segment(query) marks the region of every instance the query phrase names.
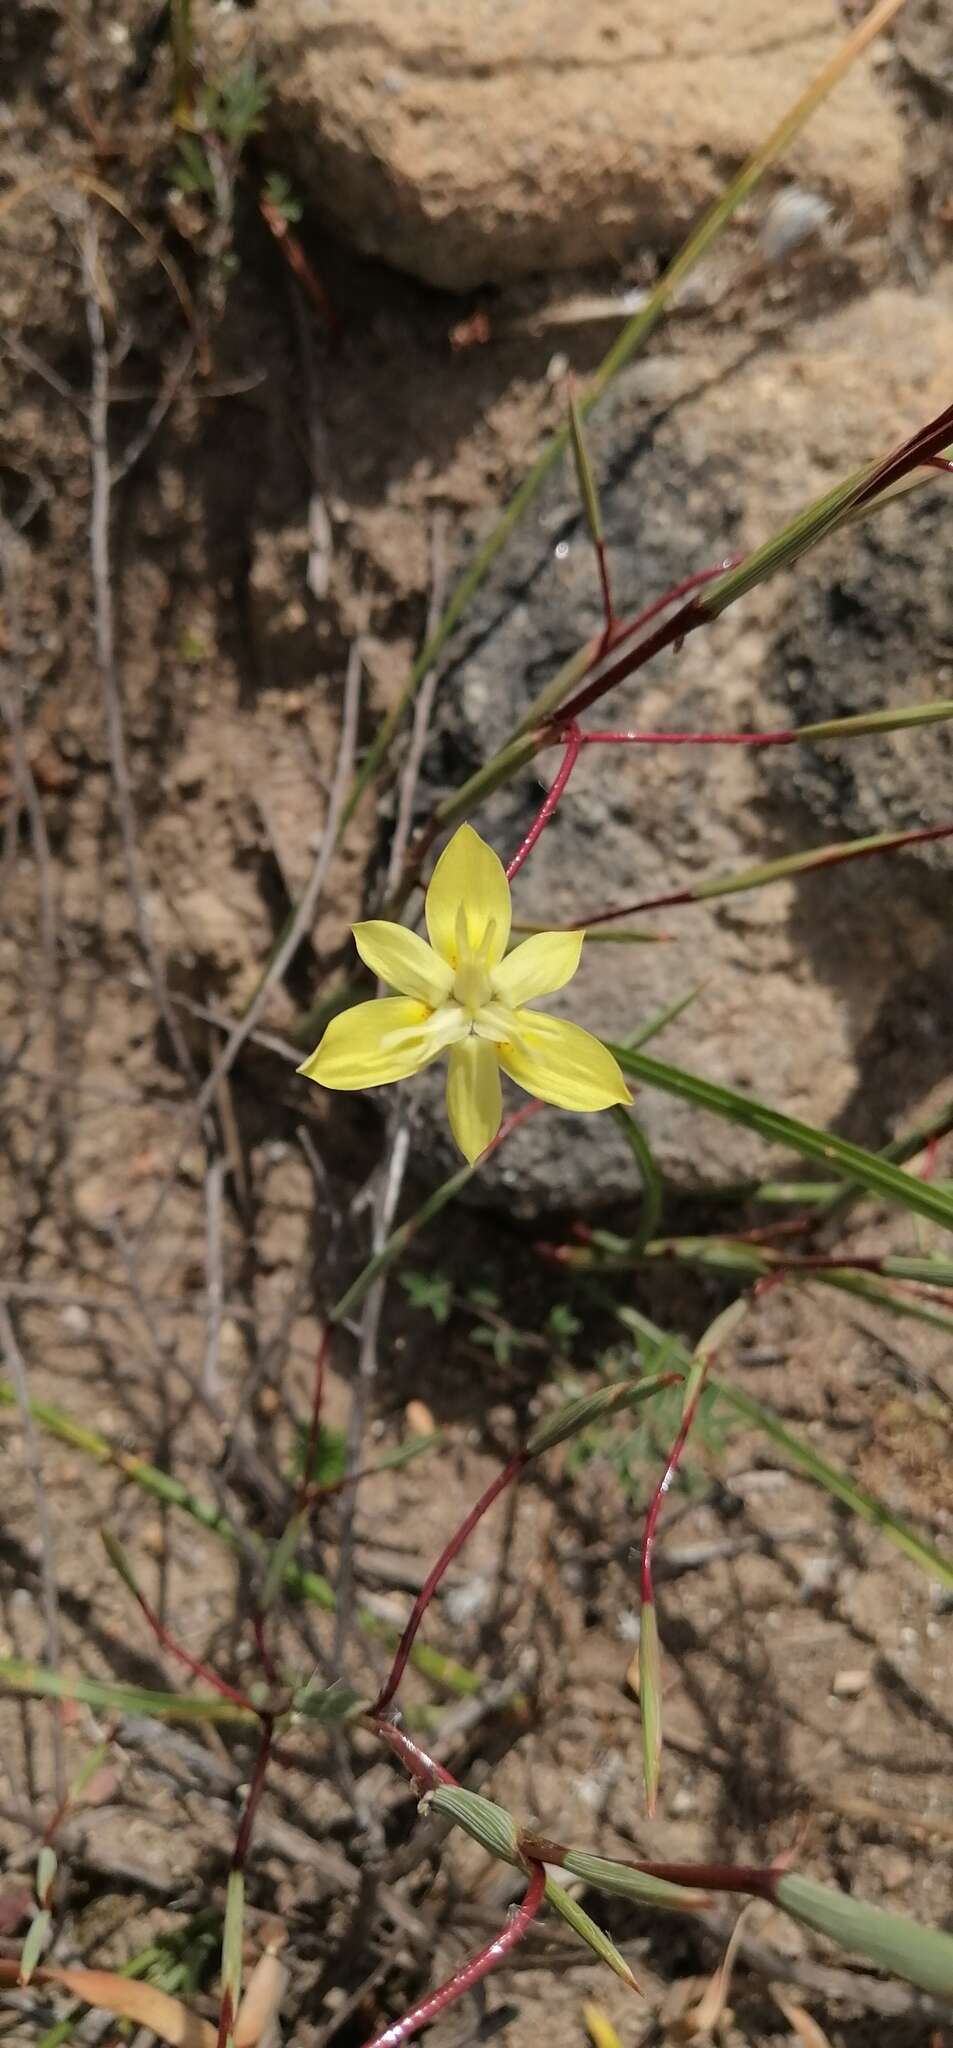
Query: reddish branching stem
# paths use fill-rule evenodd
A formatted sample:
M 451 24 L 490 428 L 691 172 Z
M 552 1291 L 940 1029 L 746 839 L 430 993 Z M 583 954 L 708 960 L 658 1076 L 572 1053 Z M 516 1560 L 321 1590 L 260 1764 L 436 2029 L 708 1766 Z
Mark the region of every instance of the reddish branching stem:
M 460 1967 L 446 1983 L 430 1993 L 398 2020 L 372 2037 L 365 2048 L 397 2048 L 464 1996 L 508 1956 L 524 1936 L 540 1911 L 545 1891 L 546 1874 L 542 1863 L 532 1863 L 526 1890 L 520 1905 L 513 1909 L 504 1927 L 498 1935 Z
M 613 602 L 606 545 L 602 537 L 595 541 L 596 560 L 604 618 L 604 629 L 601 647 L 599 651 L 600 656 L 613 644 L 617 622 Z
M 601 644 L 594 659 L 593 665 L 604 657 L 610 646 L 614 652 L 662 613 L 681 601 L 706 584 L 727 573 L 744 558 L 740 555 L 735 555 L 705 569 L 694 572 L 652 602 L 623 626 L 616 625 L 608 644 Z
M 575 723 L 588 708 L 618 684 L 639 670 L 658 653 L 679 643 L 698 627 L 708 622 L 710 615 L 696 596 L 691 598 L 672 615 L 585 685 L 554 715 L 551 724 L 560 730 Z
M 404 1766 L 420 1790 L 433 1792 L 439 1784 L 454 1786 L 459 1782 L 450 1771 L 429 1755 L 410 1737 L 392 1721 L 373 1715 L 370 1721 L 374 1731 Z
M 566 736 L 563 760 L 551 786 L 531 826 L 506 870 L 507 882 L 512 881 L 535 846 L 554 814 L 570 780 L 583 740 L 583 736 L 573 727 Z
M 528 1461 L 529 1453 L 522 1449 L 512 1458 L 486 1489 L 444 1548 L 428 1575 L 416 1599 L 398 1646 L 389 1675 L 372 1709 L 374 1717 L 381 1717 L 394 1698 L 408 1661 L 412 1647 L 426 1611 L 444 1575 L 485 1513 L 502 1492 L 520 1475 Z
M 231 1991 L 226 1987 L 222 1994 L 219 2010 L 219 2016 L 216 2048 L 225 2048 L 232 2030 L 234 2016 L 233 2012 Z
M 880 495 L 891 485 L 920 466 L 932 466 L 934 460 L 953 437 L 953 403 L 938 416 L 906 440 L 877 466 L 866 484 L 854 501 L 855 506 L 860 506 Z
M 879 846 L 842 847 L 820 851 L 792 873 L 792 879 L 856 860 L 894 852 L 912 845 L 937 841 L 953 837 L 953 824 L 918 829 L 894 835 Z M 639 899 L 633 902 L 573 919 L 568 929 L 589 928 L 656 909 L 677 907 L 694 903 L 712 904 L 719 900 L 713 893 L 709 896 L 691 887 L 646 899 Z
M 137 1586 L 130 1586 L 141 1612 L 159 1644 L 182 1664 L 191 1674 L 210 1686 L 222 1697 L 242 1708 L 249 1709 L 252 1705 L 246 1695 L 223 1679 L 209 1666 L 193 1656 L 170 1632 Z
M 679 1431 L 648 1509 L 642 1543 L 640 1578 L 640 1595 L 643 1605 L 654 1604 L 654 1589 L 652 1575 L 652 1560 L 659 1516 L 667 1493 L 676 1474 L 697 1412 L 699 1392 L 685 1410 Z

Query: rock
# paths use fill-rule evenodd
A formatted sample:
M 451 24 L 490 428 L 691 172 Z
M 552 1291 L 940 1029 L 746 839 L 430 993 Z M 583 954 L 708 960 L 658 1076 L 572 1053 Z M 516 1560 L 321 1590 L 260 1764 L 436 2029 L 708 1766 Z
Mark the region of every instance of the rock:
M 895 31 L 896 43 L 902 57 L 917 79 L 948 99 L 953 99 L 953 20 L 942 0 L 906 0 L 906 4 L 901 8 Z
M 871 1671 L 866 1668 L 841 1668 L 834 1674 L 831 1684 L 831 1692 L 836 1698 L 852 1699 L 860 1696 L 870 1683 Z
M 621 927 L 671 935 L 669 944 L 587 943 L 579 975 L 551 1006 L 611 1039 L 624 1039 L 685 994 L 701 991 L 659 1042 L 660 1056 L 866 1143 L 881 1144 L 948 1064 L 949 894 L 926 849 L 692 907 L 621 920 Z M 814 495 L 927 419 L 947 400 L 950 280 L 911 320 L 909 297 L 891 291 L 793 332 L 784 351 L 729 366 L 709 353 L 647 360 L 624 375 L 594 418 L 590 438 L 618 607 L 623 617 L 697 568 L 766 537 Z M 799 848 L 948 813 L 949 743 L 943 727 L 826 749 L 586 748 L 562 805 L 514 884 L 514 918 L 529 924 L 583 923 L 605 907 L 652 898 Z M 765 586 L 619 689 L 588 717 L 599 725 L 690 730 L 769 728 L 878 704 L 952 694 L 943 670 L 949 628 L 944 593 L 952 509 L 940 477 Z M 439 727 L 428 765 L 432 796 L 457 785 L 503 740 L 541 686 L 599 624 L 594 571 L 570 468 L 562 469 L 514 536 L 468 614 L 437 700 Z M 550 1111 L 517 1131 L 473 1185 L 479 1196 L 525 1214 L 564 1207 L 581 1212 L 632 1198 L 638 1183 L 623 1138 L 609 1116 L 571 1117 Z M 637 1109 L 662 1171 L 676 1183 L 713 1186 L 784 1164 L 748 1133 L 647 1091 Z M 554 749 L 481 808 L 473 821 L 506 858 L 518 847 L 560 758 Z M 421 1149 L 443 1171 L 452 1160 L 436 1070 L 423 1078 Z M 835 639 L 829 609 L 854 578 L 865 602 L 843 604 L 844 637 Z
M 258 28 L 284 157 L 290 142 L 309 201 L 369 253 L 441 287 L 459 290 L 520 275 L 618 263 L 638 250 L 669 251 L 843 40 L 837 10 L 822 0 L 789 0 L 781 20 L 773 0 L 605 0 L 579 7 L 539 0 L 478 0 L 464 8 L 450 0 L 271 0 Z M 901 198 L 903 150 L 899 120 L 865 57 L 856 64 L 790 151 L 783 170 L 833 202 L 861 231 L 883 228 Z

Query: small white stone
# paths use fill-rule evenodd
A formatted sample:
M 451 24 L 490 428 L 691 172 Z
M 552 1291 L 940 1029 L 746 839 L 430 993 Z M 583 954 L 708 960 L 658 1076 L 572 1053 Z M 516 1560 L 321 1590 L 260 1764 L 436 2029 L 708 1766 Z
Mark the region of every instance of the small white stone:
M 859 1696 L 866 1688 L 870 1680 L 871 1672 L 865 1668 L 844 1668 L 835 1674 L 830 1689 L 836 1698 L 853 1698 Z

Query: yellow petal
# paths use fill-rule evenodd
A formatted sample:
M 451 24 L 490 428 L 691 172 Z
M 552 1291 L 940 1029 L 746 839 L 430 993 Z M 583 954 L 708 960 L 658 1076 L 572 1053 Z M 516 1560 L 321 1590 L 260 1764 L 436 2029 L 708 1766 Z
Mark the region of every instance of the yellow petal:
M 494 994 L 505 1004 L 513 1008 L 557 991 L 569 982 L 578 968 L 584 936 L 584 931 L 570 932 L 542 932 L 530 937 L 520 944 L 493 970 L 490 978 Z
M 631 1100 L 623 1075 L 614 1057 L 596 1037 L 573 1023 L 523 1008 L 513 1013 L 512 1038 L 495 1049 L 503 1070 L 531 1095 L 564 1108 L 583 1111 L 596 1110 Z
M 400 996 L 359 1004 L 333 1017 L 314 1053 L 296 1071 L 331 1089 L 354 1090 L 403 1079 L 430 1063 L 447 1045 L 464 1036 L 470 1027 L 459 1006 L 450 1003 L 434 1013 L 424 1004 Z
M 436 1009 L 446 1000 L 452 984 L 453 971 L 418 934 L 407 928 L 389 921 L 375 920 L 357 924 L 353 928 L 355 943 L 362 960 L 381 979 L 401 993 Z
M 495 1050 L 490 1042 L 472 1036 L 452 1047 L 448 1064 L 447 1109 L 454 1138 L 468 1162 L 472 1165 L 498 1132 L 502 1116 L 502 1095 L 499 1068 Z
M 431 945 L 455 970 L 459 965 L 458 914 L 462 907 L 466 939 L 473 954 L 483 954 L 486 967 L 493 968 L 503 959 L 509 937 L 511 913 L 509 884 L 498 856 L 466 823 L 457 830 L 437 862 L 426 896 L 425 913 Z

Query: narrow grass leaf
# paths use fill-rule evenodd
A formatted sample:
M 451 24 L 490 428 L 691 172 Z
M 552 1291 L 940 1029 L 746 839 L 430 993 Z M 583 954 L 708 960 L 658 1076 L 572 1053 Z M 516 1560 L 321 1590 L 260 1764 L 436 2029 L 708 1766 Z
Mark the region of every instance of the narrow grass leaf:
M 702 993 L 705 985 L 703 982 L 674 1000 L 660 1011 L 655 1013 L 623 1041 L 629 1051 L 638 1050 L 657 1036 L 688 1009 Z M 587 941 L 600 935 L 596 932 L 587 932 Z
M 590 537 L 596 546 L 603 542 L 603 528 L 598 498 L 585 440 L 582 419 L 574 394 L 570 391 L 568 412 L 570 436 L 578 486 Z
M 529 1438 L 526 1449 L 530 1457 L 536 1457 L 589 1426 L 621 1410 L 637 1407 L 672 1383 L 672 1375 L 660 1375 L 613 1383 L 579 1397 L 561 1407 L 554 1415 L 538 1425 Z
M 747 1392 L 711 1375 L 708 1382 L 723 1403 L 766 1434 L 799 1469 L 887 1538 L 890 1542 L 948 1590 L 953 1590 L 953 1562 L 870 1492 L 787 1427 L 774 1412 Z M 661 1330 L 652 1320 L 630 1305 L 612 1304 L 618 1322 L 655 1350 L 663 1344 L 676 1364 L 690 1370 L 692 1357 L 684 1345 Z
M 234 2019 L 241 2004 L 243 1931 L 244 1925 L 244 1877 L 241 1870 L 233 1868 L 229 1873 L 226 1891 L 226 1900 L 222 1944 L 222 1995 L 229 2000 L 232 2023 L 228 2030 L 226 2040 L 233 2040 Z
M 909 1293 L 898 1293 L 877 1276 L 845 1269 L 832 1269 L 803 1275 L 794 1274 L 795 1279 L 814 1280 L 864 1300 L 900 1319 L 915 1320 L 953 1335 L 953 1314 L 946 1313 Z
M 870 1192 L 953 1230 L 953 1198 L 941 1188 L 911 1176 L 881 1157 L 831 1133 L 802 1122 L 751 1098 L 683 1069 L 665 1063 L 648 1054 L 613 1045 L 612 1050 L 626 1076 L 693 1104 L 727 1121 L 745 1127 L 768 1140 L 844 1173 Z
M 567 1849 L 564 1854 L 562 1867 L 596 1889 L 630 1899 L 654 1908 L 692 1912 L 703 1910 L 710 1906 L 711 1898 L 707 1893 L 672 1883 L 622 1863 L 592 1855 L 577 1849 Z
M 545 1901 L 564 1922 L 615 1975 L 631 1990 L 639 1990 L 637 1979 L 616 1945 L 583 1908 L 553 1877 L 547 1875 Z
M 0 1690 L 32 1696 L 78 1700 L 90 1705 L 120 1712 L 188 1722 L 256 1723 L 258 1718 L 253 1709 L 245 1708 L 217 1695 L 203 1696 L 176 1695 L 108 1681 L 100 1681 L 53 1671 L 11 1657 L 1 1657 L 0 1662 Z
M 650 1144 L 641 1126 L 633 1115 L 622 1106 L 613 1107 L 612 1114 L 633 1156 L 640 1179 L 642 1198 L 638 1232 L 632 1242 L 632 1253 L 636 1256 L 657 1231 L 661 1217 L 664 1198 L 664 1184 Z
M 44 1908 L 34 1916 L 21 1947 L 19 1971 L 20 1981 L 25 1985 L 29 1983 L 49 1940 L 51 1929 L 51 1913 Z
M 901 730 L 948 721 L 953 717 L 953 701 L 939 699 L 928 703 L 910 707 L 886 708 L 876 711 L 817 722 L 797 729 L 797 736 L 800 741 L 820 741 L 838 737 L 851 738 Z
M 790 1461 L 867 1523 L 875 1528 L 930 1576 L 949 1590 L 953 1590 L 953 1559 L 945 1555 L 865 1487 L 823 1457 L 810 1443 L 796 1435 L 769 1409 L 745 1391 L 713 1378 L 710 1382 L 722 1401 L 762 1430 L 786 1455 Z
M 726 895 L 755 890 L 789 878 L 877 853 L 900 848 L 911 839 L 909 833 L 880 833 L 787 855 L 770 862 L 758 864 L 726 876 L 718 876 L 692 885 L 692 900 L 707 901 Z
M 865 1955 L 880 1967 L 940 1998 L 953 1999 L 953 1936 L 878 1908 L 790 1871 L 778 1876 L 774 1889 L 775 1900 L 791 1917 L 844 1948 Z
M 44 1844 L 38 1853 L 35 1877 L 35 1888 L 37 1900 L 42 1909 L 49 1906 L 57 1868 L 57 1860 L 56 1853 L 49 1844 Z

